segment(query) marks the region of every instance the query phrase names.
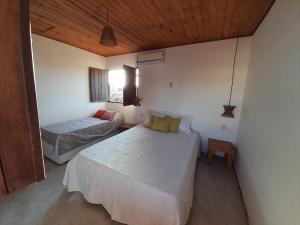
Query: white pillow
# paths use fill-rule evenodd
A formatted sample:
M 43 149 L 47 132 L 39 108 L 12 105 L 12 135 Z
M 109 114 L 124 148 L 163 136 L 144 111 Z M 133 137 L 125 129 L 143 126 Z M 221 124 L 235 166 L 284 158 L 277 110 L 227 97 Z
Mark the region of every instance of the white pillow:
M 187 115 L 177 114 L 169 112 L 163 111 L 149 111 L 146 116 L 146 120 L 145 120 L 144 124 L 148 124 L 150 120 L 150 115 L 161 117 L 170 116 L 168 117 L 177 118 L 181 118 L 181 121 L 179 126 L 179 130 L 186 133 L 191 133 L 191 116 Z

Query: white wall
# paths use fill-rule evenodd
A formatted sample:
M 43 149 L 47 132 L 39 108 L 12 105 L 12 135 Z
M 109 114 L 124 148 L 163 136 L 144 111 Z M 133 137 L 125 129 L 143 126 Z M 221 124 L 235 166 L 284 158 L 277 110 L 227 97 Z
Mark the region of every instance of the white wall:
M 87 116 L 95 112 L 99 107 L 105 105 L 102 103 L 89 103 L 89 88 L 88 67 L 105 68 L 105 58 L 101 56 L 43 37 L 35 35 L 33 35 L 33 51 L 34 61 L 37 92 L 38 107 L 40 122 L 41 126 L 45 125 Z
M 237 58 L 237 63 L 232 102 L 237 107 L 234 113 L 236 117 L 232 119 L 225 118 L 220 116 L 223 111 L 222 105 L 228 103 L 234 53 L 236 40 L 233 39 L 229 40 L 212 42 L 169 48 L 166 49 L 166 64 L 143 66 L 140 69 L 140 95 L 143 99 L 142 103 L 143 107 L 123 107 L 119 104 L 108 104 L 107 107 L 122 110 L 125 115 L 126 120 L 131 121 L 138 120 L 147 109 L 162 110 L 193 115 L 193 129 L 200 131 L 204 146 L 203 150 L 206 150 L 207 137 L 226 139 L 235 142 L 236 140 L 238 126 L 244 89 L 251 44 L 251 38 L 241 38 Z M 134 54 L 120 56 L 106 57 L 107 68 L 121 68 L 123 64 L 134 65 L 135 67 L 136 55 Z M 169 82 L 173 82 L 173 88 L 169 88 Z M 222 125 L 226 125 L 226 129 L 222 129 Z
M 245 95 L 238 138 L 238 146 L 239 152 L 236 167 L 240 184 L 248 212 L 250 225 L 300 225 L 300 150 L 299 146 L 300 132 L 300 43 L 300 0 L 277 0 L 269 13 L 253 37 L 252 50 L 250 61 Z

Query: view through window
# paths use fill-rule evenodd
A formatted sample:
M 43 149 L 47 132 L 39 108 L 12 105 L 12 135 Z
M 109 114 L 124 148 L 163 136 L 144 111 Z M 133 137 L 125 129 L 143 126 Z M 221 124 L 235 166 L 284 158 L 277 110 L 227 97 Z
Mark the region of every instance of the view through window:
M 120 70 L 109 70 L 109 77 L 110 95 L 110 101 L 113 102 L 123 103 L 123 90 L 125 83 L 125 71 L 122 69 L 118 69 Z

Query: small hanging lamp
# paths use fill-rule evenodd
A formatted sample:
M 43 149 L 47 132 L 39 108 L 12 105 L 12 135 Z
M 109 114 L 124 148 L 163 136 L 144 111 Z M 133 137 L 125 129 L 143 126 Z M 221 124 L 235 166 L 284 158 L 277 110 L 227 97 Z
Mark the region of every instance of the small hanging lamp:
M 107 9 L 107 22 L 103 29 L 100 39 L 100 44 L 104 46 L 113 47 L 117 45 L 117 41 L 112 27 L 108 25 L 108 7 Z
M 237 52 L 238 48 L 239 38 L 237 37 L 235 52 L 233 64 L 232 76 L 231 85 L 229 100 L 229 101 L 228 105 L 223 105 L 224 109 L 224 113 L 221 116 L 229 118 L 234 118 L 233 111 L 236 107 L 237 106 L 232 106 L 231 103 L 232 93 L 233 89 L 233 85 L 235 72 L 235 68 Z

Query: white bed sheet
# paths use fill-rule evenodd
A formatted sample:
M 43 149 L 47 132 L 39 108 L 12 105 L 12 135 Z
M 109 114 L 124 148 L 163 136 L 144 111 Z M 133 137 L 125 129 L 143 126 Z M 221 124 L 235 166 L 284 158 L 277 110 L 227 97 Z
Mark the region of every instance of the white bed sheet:
M 195 133 L 188 134 L 184 133 L 173 134 L 169 133 L 162 133 L 150 130 L 141 126 L 137 126 L 129 130 L 104 141 L 94 145 L 82 151 L 68 163 L 63 182 L 69 191 L 80 191 L 88 202 L 98 204 L 102 204 L 110 214 L 112 219 L 119 222 L 131 225 L 182 225 L 186 223 L 188 218 L 190 209 L 192 205 L 194 176 L 195 168 L 200 140 L 199 136 Z

